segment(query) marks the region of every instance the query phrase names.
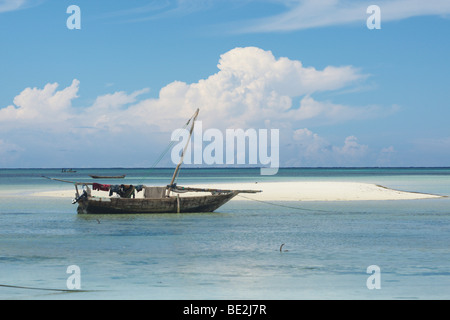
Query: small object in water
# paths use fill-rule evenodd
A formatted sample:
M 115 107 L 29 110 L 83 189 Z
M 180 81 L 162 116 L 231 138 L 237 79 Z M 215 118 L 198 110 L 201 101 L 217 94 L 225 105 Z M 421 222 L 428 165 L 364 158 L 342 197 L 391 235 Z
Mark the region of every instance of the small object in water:
M 282 252 L 282 249 L 285 244 L 283 243 L 280 247 L 280 252 Z M 284 250 L 284 252 L 287 252 L 289 250 Z

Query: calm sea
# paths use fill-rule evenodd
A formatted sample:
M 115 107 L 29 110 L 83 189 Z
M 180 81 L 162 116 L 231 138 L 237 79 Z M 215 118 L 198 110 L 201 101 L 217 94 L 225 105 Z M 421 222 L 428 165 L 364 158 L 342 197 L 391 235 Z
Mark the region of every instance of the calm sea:
M 62 173 L 60 169 L 0 169 L 0 299 L 168 299 L 172 300 L 201 299 L 444 299 L 450 299 L 450 198 L 398 201 L 302 202 L 277 202 L 231 201 L 212 214 L 155 215 L 76 215 L 76 207 L 69 199 L 33 197 L 34 192 L 71 189 L 71 185 L 48 180 L 41 176 L 80 181 L 92 181 L 88 174 L 127 175 L 121 182 L 133 184 L 166 185 L 170 180 L 173 169 L 78 169 L 73 173 Z M 177 184 L 270 181 L 352 181 L 374 183 L 397 189 L 450 196 L 450 168 L 373 168 L 353 169 L 330 168 L 326 169 L 281 169 L 276 176 L 259 176 L 259 169 L 183 169 Z M 67 279 L 75 277 L 73 284 L 79 284 L 82 291 L 67 291 Z M 80 272 L 67 273 L 67 267 L 77 265 Z M 368 289 L 367 280 L 372 284 L 380 284 L 379 289 Z M 367 273 L 368 266 L 377 266 L 379 271 Z

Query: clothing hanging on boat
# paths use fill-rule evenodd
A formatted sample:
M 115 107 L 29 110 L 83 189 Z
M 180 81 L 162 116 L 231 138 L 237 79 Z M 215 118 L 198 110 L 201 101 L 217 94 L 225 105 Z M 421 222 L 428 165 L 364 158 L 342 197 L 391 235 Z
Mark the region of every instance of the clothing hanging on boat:
M 102 184 L 94 183 L 93 184 L 93 190 L 104 191 L 109 191 L 111 186 L 111 185 Z
M 114 194 L 112 193 L 117 193 L 120 197 L 125 198 L 131 198 L 132 195 L 134 199 L 135 197 L 135 192 L 136 188 L 132 185 L 125 185 L 121 184 L 123 185 L 114 185 L 110 186 L 109 191 L 110 191 L 109 195 L 111 196 Z M 142 190 L 142 188 L 139 189 Z
M 135 198 L 135 187 L 132 185 L 121 185 L 121 189 L 119 193 L 120 196 L 124 198 L 131 198 L 131 197 Z
M 109 191 L 109 196 L 111 196 L 115 193 L 119 195 L 120 197 L 125 198 L 131 198 L 132 195 L 135 199 L 135 191 L 139 192 L 143 190 L 145 186 L 143 185 L 139 185 L 135 186 L 131 185 L 104 185 L 96 183 L 93 184 L 93 190 L 98 190 Z
M 115 193 L 119 193 L 120 189 L 120 185 L 112 185 L 110 188 L 109 196 L 112 196 L 114 192 Z

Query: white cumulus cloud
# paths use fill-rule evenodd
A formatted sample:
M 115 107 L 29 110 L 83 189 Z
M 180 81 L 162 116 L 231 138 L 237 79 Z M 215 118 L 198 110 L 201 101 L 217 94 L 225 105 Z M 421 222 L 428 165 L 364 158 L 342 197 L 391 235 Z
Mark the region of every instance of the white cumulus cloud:
M 92 147 L 92 152 L 101 152 L 94 147 L 111 143 L 117 150 L 121 143 L 134 150 L 141 150 L 142 142 L 137 136 L 150 136 L 146 141 L 151 141 L 150 134 L 167 134 L 168 140 L 172 131 L 181 127 L 198 107 L 200 111 L 200 118 L 204 128 L 216 128 L 222 130 L 229 128 L 274 128 L 286 131 L 285 136 L 292 136 L 295 128 L 299 128 L 304 120 L 322 118 L 336 122 L 367 117 L 372 107 L 357 107 L 335 104 L 330 101 L 318 101 L 312 97 L 315 93 L 337 90 L 349 87 L 367 78 L 360 70 L 352 66 L 328 66 L 320 70 L 285 57 L 277 58 L 269 51 L 254 47 L 234 48 L 220 56 L 217 73 L 191 84 L 175 81 L 162 88 L 157 98 L 143 98 L 149 89 L 145 88 L 129 93 L 120 91 L 98 96 L 91 105 L 73 107 L 73 102 L 78 96 L 80 82 L 75 79 L 68 87 L 60 89 L 58 83 L 50 83 L 41 88 L 27 88 L 15 97 L 12 104 L 0 110 L 0 131 L 4 132 L 21 130 L 26 127 L 28 132 L 36 129 L 43 134 L 46 139 L 60 141 L 59 145 L 64 145 L 63 138 L 68 134 L 79 135 L 84 138 L 84 147 Z M 309 145 L 307 151 L 312 154 L 319 149 L 330 148 L 321 138 L 307 131 L 296 131 L 294 135 L 296 142 L 302 141 Z M 332 150 L 334 154 L 349 155 L 355 156 L 365 150 L 353 137 L 349 137 L 341 148 Z M 292 103 L 295 98 L 300 98 L 299 106 Z M 159 137 L 154 144 L 162 143 Z
M 293 98 L 320 92 L 340 89 L 365 79 L 367 75 L 362 74 L 357 68 L 350 66 L 337 67 L 329 66 L 321 70 L 311 67 L 306 67 L 299 61 L 282 57 L 277 59 L 271 52 L 254 47 L 234 48 L 221 56 L 218 66 L 219 71 L 206 79 L 199 80 L 197 83 L 189 84 L 174 82 L 161 90 L 159 100 L 149 100 L 140 104 L 138 110 L 142 113 L 145 108 L 155 111 L 164 118 L 168 115 L 180 115 L 185 117 L 197 108 L 201 108 L 201 117 L 208 125 L 221 128 L 227 126 L 239 127 L 260 125 L 269 119 L 273 121 L 284 121 L 288 118 L 301 119 L 305 118 L 304 109 L 296 110 L 292 103 Z M 316 102 L 316 107 L 320 109 L 319 113 L 323 113 L 323 109 L 330 109 L 325 106 L 320 106 Z
M 71 101 L 76 98 L 79 87 L 79 81 L 75 79 L 70 86 L 59 91 L 57 89 L 59 85 L 56 83 L 45 85 L 44 89 L 34 88 L 27 88 L 14 98 L 14 104 L 0 110 L 0 122 L 3 122 L 2 127 L 6 127 L 11 126 L 15 127 L 25 125 L 30 126 L 53 125 L 58 122 L 66 121 L 71 115 Z
M 27 88 L 14 98 L 14 104 L 0 110 L 0 122 L 17 123 L 52 123 L 69 119 L 74 126 L 80 126 L 97 128 L 125 126 L 132 126 L 136 127 L 152 125 L 167 129 L 190 116 L 196 108 L 200 108 L 202 120 L 209 126 L 220 128 L 232 126 L 236 127 L 260 126 L 268 120 L 275 122 L 302 120 L 324 115 L 341 119 L 348 115 L 357 113 L 357 108 L 314 100 L 310 94 L 344 88 L 366 78 L 358 69 L 351 66 L 335 67 L 330 65 L 322 70 L 303 66 L 300 61 L 274 57 L 272 53 L 255 47 L 233 49 L 221 56 L 218 66 L 219 71 L 207 78 L 191 84 L 175 81 L 162 88 L 158 98 L 146 99 L 139 99 L 148 89 L 138 90 L 132 93 L 118 92 L 97 97 L 94 103 L 81 110 L 72 109 L 72 101 L 77 98 L 80 82 L 75 79 L 70 86 L 58 91 L 58 83 L 47 84 L 42 88 Z M 293 98 L 303 96 L 300 105 L 295 107 L 292 102 Z

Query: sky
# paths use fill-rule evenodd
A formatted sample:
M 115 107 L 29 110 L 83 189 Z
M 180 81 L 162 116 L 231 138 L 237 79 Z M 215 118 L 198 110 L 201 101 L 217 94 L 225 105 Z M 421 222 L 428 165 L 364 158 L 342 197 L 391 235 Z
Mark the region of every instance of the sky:
M 357 0 L 130 0 L 126 1 L 0 0 L 0 168 L 152 167 L 171 141 L 171 136 L 199 107 L 203 129 L 279 130 L 279 165 L 291 167 L 429 167 L 450 166 L 450 1 L 446 0 Z M 157 165 L 175 166 L 169 155 Z M 379 16 L 367 10 L 370 5 L 379 6 Z M 369 28 L 368 21 L 379 22 L 381 28 Z M 79 6 L 79 15 L 68 9 L 71 5 Z M 79 22 L 80 29 L 70 27 Z

